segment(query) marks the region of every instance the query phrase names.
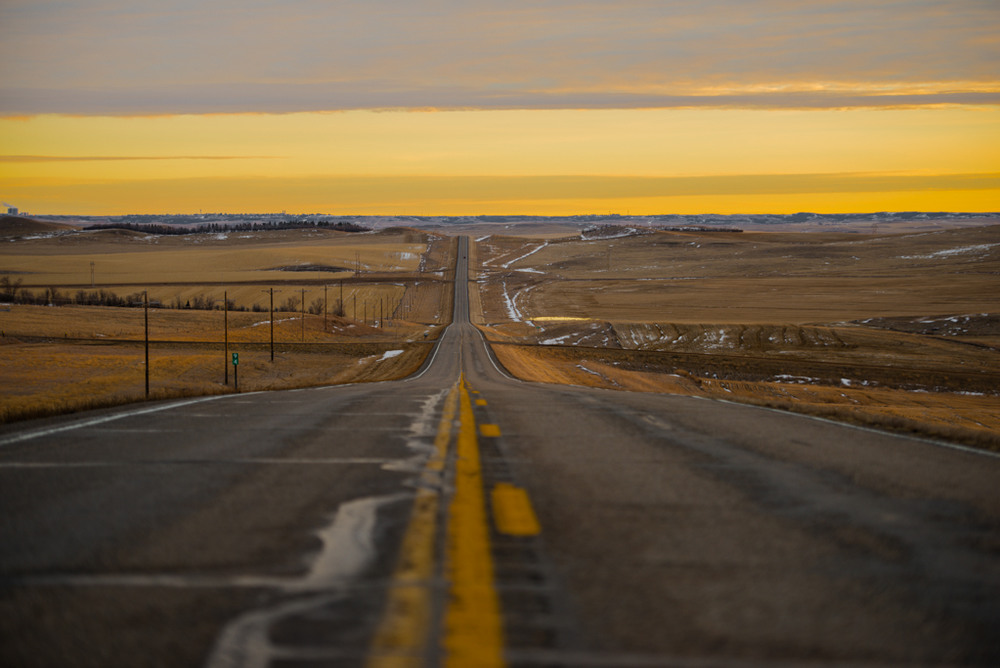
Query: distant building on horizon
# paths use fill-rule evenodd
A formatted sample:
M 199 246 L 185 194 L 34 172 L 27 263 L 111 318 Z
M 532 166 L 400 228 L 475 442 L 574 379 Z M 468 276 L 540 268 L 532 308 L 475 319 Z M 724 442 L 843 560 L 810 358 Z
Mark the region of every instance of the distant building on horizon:
M 17 207 L 9 206 L 7 209 L 7 214 L 9 215 L 16 216 L 19 214 L 19 210 Z

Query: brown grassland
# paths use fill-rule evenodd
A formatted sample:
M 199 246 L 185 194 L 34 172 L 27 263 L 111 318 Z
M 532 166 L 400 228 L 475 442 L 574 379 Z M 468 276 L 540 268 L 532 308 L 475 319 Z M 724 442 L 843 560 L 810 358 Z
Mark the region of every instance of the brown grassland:
M 746 402 L 1000 450 L 1000 225 L 891 235 L 837 233 L 657 232 L 600 239 L 534 239 L 492 236 L 476 244 L 472 273 L 480 289 L 473 305 L 476 321 L 494 344 L 499 360 L 522 379 L 632 390 L 669 392 Z
M 588 239 L 560 232 L 550 238 L 491 236 L 471 245 L 470 273 L 478 288 L 470 294 L 473 317 L 508 370 L 522 379 L 621 389 L 675 393 L 744 402 L 1000 450 L 1000 225 L 894 234 L 663 231 Z M 145 399 L 145 318 L 136 296 L 146 292 L 155 307 L 149 310 L 151 398 L 233 392 L 233 376 L 223 341 L 228 320 L 229 352 L 240 353 L 240 390 L 275 389 L 399 378 L 418 368 L 451 312 L 454 239 L 403 228 L 368 234 L 307 230 L 164 237 L 124 231 L 66 232 L 50 226 L 5 220 L 0 233 L 0 274 L 31 294 L 54 296 L 51 305 L 0 305 L 0 422 Z M 132 298 L 131 308 L 75 305 L 76 294 L 104 289 Z M 270 362 L 270 293 L 274 289 L 274 318 L 275 358 Z M 168 308 L 201 302 L 216 310 Z M 241 311 L 222 312 L 223 295 Z
M 0 275 L 19 282 L 21 292 L 58 295 L 51 305 L 6 304 L 0 307 L 0 421 L 8 421 L 145 399 L 145 312 L 138 301 L 131 307 L 82 306 L 72 303 L 78 291 L 110 290 L 121 296 L 147 292 L 154 307 L 148 310 L 150 399 L 232 392 L 235 376 L 224 342 L 228 336 L 228 353 L 239 353 L 239 391 L 278 389 L 400 378 L 417 370 L 451 313 L 453 239 L 400 229 L 373 234 L 352 234 L 319 230 L 160 237 L 119 230 L 51 235 L 45 228 L 23 230 L 23 225 L 0 244 Z M 274 312 L 274 359 L 271 363 L 270 290 L 277 310 L 291 296 L 297 303 L 294 309 Z M 164 307 L 195 300 L 214 305 L 214 311 Z M 235 308 L 260 310 L 222 311 L 224 293 Z M 308 264 L 308 271 L 281 270 Z M 90 262 L 95 266 L 95 282 L 91 284 Z

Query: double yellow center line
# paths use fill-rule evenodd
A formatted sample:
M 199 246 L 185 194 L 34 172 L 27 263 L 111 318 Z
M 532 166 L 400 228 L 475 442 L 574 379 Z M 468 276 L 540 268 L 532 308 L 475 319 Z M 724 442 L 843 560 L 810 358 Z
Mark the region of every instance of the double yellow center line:
M 500 600 L 496 589 L 478 437 L 500 437 L 497 424 L 479 424 L 478 434 L 469 388 L 463 375 L 450 391 L 445 402 L 432 456 L 425 465 L 384 613 L 373 640 L 367 664 L 368 668 L 417 668 L 439 655 L 448 667 L 480 666 L 485 668 L 504 666 L 504 642 Z M 541 531 L 525 490 L 508 483 L 495 484 L 490 497 L 496 531 L 515 536 L 532 536 Z M 453 491 L 447 513 L 442 573 L 448 589 L 442 610 L 435 610 L 436 551 L 439 511 L 444 480 L 448 473 L 449 445 L 454 441 Z M 486 400 L 477 398 L 476 405 L 486 406 Z

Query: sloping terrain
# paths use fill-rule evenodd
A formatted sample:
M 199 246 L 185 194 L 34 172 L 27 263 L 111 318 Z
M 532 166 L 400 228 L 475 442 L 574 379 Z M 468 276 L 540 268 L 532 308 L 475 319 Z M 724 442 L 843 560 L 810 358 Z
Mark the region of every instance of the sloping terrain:
M 1000 277 L 1000 226 L 893 235 L 750 233 L 689 231 L 547 240 L 489 236 L 477 245 L 477 274 L 482 310 L 477 320 L 489 338 L 499 343 L 498 356 L 524 377 L 598 386 L 700 394 L 849 417 L 856 421 L 916 429 L 921 425 L 969 442 L 1000 442 L 1000 322 L 995 291 Z
M 30 237 L 48 237 L 56 234 L 69 232 L 77 229 L 70 225 L 36 220 L 22 216 L 0 215 L 0 238 L 12 239 Z
M 450 315 L 453 286 L 449 279 L 454 256 L 454 240 L 403 228 L 370 234 L 350 234 L 325 230 L 293 230 L 163 237 L 125 229 L 18 236 L 0 246 L 0 422 L 146 398 L 144 341 L 147 325 L 150 338 L 149 397 L 161 397 L 232 392 L 235 378 L 228 353 L 240 353 L 239 376 L 241 390 L 280 389 L 321 384 L 383 380 L 406 376 L 418 367 Z M 148 316 L 143 309 L 146 294 L 151 304 Z

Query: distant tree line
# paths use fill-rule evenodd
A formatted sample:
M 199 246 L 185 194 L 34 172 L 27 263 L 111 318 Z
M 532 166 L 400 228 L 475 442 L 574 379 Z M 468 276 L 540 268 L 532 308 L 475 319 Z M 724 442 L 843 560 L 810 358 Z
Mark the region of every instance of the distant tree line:
M 675 232 L 691 232 L 706 233 L 717 232 L 738 233 L 742 233 L 743 229 L 732 227 L 718 227 L 696 226 L 673 226 L 669 227 L 662 227 L 656 228 L 662 231 Z
M 117 229 L 157 235 L 184 235 L 235 232 L 250 232 L 274 230 L 311 229 L 326 229 L 345 232 L 362 232 L 371 231 L 367 228 L 347 221 L 308 221 L 291 220 L 265 223 L 253 222 L 231 223 L 213 223 L 190 227 L 161 224 L 152 224 L 121 222 L 91 225 L 82 229 L 87 230 L 108 230 Z
M 68 305 L 102 306 L 113 307 L 143 307 L 145 298 L 142 291 L 123 296 L 106 289 L 68 291 L 64 292 L 55 287 L 48 287 L 38 290 L 30 290 L 22 287 L 22 279 L 13 279 L 6 275 L 0 277 L 0 302 L 11 304 L 63 306 Z M 223 310 L 223 301 L 199 294 L 189 299 L 182 300 L 179 296 L 170 303 L 150 302 L 151 307 L 184 310 Z M 275 307 L 275 312 L 300 312 L 301 298 L 293 295 Z M 229 311 L 240 312 L 267 312 L 268 308 L 255 304 L 251 307 L 239 305 L 230 299 L 227 305 Z M 316 298 L 306 309 L 309 314 L 322 315 L 324 308 L 324 299 Z M 334 303 L 334 314 L 343 315 L 342 306 Z
M 63 292 L 54 286 L 35 291 L 22 288 L 22 279 L 13 280 L 8 276 L 2 276 L 0 280 L 0 301 L 7 303 L 33 305 L 66 305 L 73 304 L 121 307 L 142 306 L 144 302 L 144 295 L 140 291 L 123 297 L 111 291 L 103 289 L 89 291 L 79 290 L 74 294 Z

